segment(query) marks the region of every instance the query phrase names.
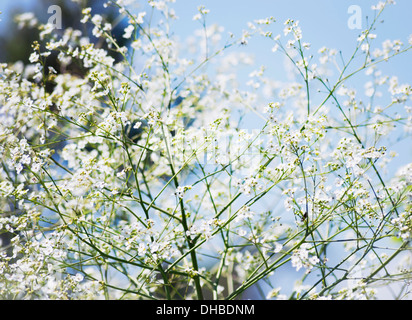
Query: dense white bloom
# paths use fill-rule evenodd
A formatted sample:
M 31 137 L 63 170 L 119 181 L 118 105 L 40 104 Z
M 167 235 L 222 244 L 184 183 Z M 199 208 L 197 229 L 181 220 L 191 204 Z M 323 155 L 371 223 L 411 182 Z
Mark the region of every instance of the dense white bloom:
M 200 5 L 193 19 L 200 20 L 200 27 L 185 41 L 178 37 L 171 21 L 177 17 L 171 5 L 173 0 L 149 1 L 150 15 L 143 11 L 132 14 L 132 1 L 119 0 L 112 4 L 128 24 L 120 34 L 128 44 L 118 44 L 105 11 L 93 12 L 91 8 L 83 9 L 81 22 L 90 26 L 92 39 L 78 30 L 69 29 L 53 32 L 50 24 L 41 25 L 32 13 L 20 15 L 16 24 L 37 29 L 43 42 L 34 44 L 27 63 L 0 64 L 0 190 L 2 249 L 0 253 L 0 298 L 35 299 L 101 299 L 171 298 L 198 299 L 206 297 L 236 299 L 259 279 L 271 286 L 266 298 L 329 299 L 361 299 L 374 297 L 380 280 L 402 283 L 409 271 L 407 258 L 398 271 L 392 272 L 389 257 L 408 256 L 412 222 L 410 208 L 412 166 L 405 146 L 412 132 L 411 86 L 400 77 L 380 69 L 382 61 L 389 63 L 395 55 L 409 55 L 410 44 L 395 38 L 376 43 L 381 37 L 378 23 L 360 33 L 353 59 L 346 59 L 346 53 L 328 47 L 314 48 L 303 34 L 299 21 L 289 19 L 279 28 L 274 17 L 250 20 L 246 29 L 230 33 L 218 24 L 208 24 L 209 10 Z M 278 81 L 278 75 L 252 53 L 254 46 L 244 48 L 257 37 L 269 42 L 269 48 L 286 58 L 286 80 Z M 289 274 L 297 282 L 293 288 L 279 288 L 276 282 L 288 262 L 298 272 Z M 392 0 L 374 5 L 378 20 L 381 12 Z M 394 174 L 392 169 L 398 158 L 407 163 Z M 56 55 L 58 68 L 45 63 Z M 70 72 L 75 65 L 83 73 Z
M 29 60 L 32 64 L 33 63 L 37 62 L 39 58 L 39 54 L 35 52 L 34 52 L 30 55 Z
M 310 245 L 306 243 L 302 244 L 300 248 L 295 250 L 291 258 L 292 267 L 296 268 L 296 271 L 298 271 L 302 268 L 306 268 L 306 273 L 310 272 L 315 265 L 319 262 L 319 258 L 317 256 L 313 255 L 313 249 L 310 249 Z
M 134 26 L 132 25 L 130 25 L 124 29 L 123 39 L 124 38 L 129 39 L 131 36 L 134 30 Z
M 184 195 L 187 190 L 191 189 L 191 186 L 189 185 L 185 186 L 178 186 L 175 192 L 175 194 L 177 197 L 182 199 Z

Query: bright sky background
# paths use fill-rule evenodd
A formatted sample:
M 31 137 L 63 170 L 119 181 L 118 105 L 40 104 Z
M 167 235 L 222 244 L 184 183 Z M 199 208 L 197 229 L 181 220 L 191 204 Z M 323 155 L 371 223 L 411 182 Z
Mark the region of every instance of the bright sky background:
M 207 18 L 208 23 L 217 23 L 225 27 L 226 31 L 240 34 L 241 30 L 246 28 L 247 22 L 253 22 L 253 20 L 272 16 L 278 21 L 274 26 L 274 34 L 282 33 L 284 21 L 289 18 L 299 20 L 303 33 L 303 40 L 312 44 L 312 48 L 317 50 L 323 46 L 342 50 L 345 57 L 351 54 L 356 44 L 356 40 L 361 30 L 351 30 L 347 25 L 349 17 L 348 8 L 352 5 L 358 5 L 362 10 L 362 27 L 366 29 L 368 16 L 370 21 L 373 19 L 375 12 L 371 10 L 371 5 L 376 4 L 378 0 L 315 0 L 311 1 L 303 0 L 290 0 L 286 1 L 276 0 L 206 0 L 202 1 L 196 0 L 177 0 L 173 6 L 179 19 L 176 23 L 176 32 L 183 35 L 189 35 L 194 29 L 199 27 L 199 21 L 192 21 L 193 15 L 197 13 L 197 7 L 202 4 L 211 10 Z M 378 25 L 376 42 L 381 42 L 387 39 L 399 39 L 406 42 L 412 31 L 412 21 L 411 17 L 412 7 L 412 0 L 397 0 L 396 6 L 388 6 L 382 17 L 385 23 Z M 401 80 L 408 81 L 412 72 L 412 63 L 398 58 L 396 72 Z M 263 47 L 252 45 L 260 45 L 256 42 L 252 42 L 250 49 L 255 53 L 257 58 L 266 64 L 270 62 L 267 50 L 263 51 Z

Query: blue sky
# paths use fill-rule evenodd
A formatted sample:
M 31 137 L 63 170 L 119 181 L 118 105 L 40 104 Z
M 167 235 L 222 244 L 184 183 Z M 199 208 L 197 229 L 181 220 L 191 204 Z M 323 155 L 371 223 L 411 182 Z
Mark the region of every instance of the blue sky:
M 344 56 L 350 55 L 356 43 L 356 39 L 359 34 L 360 30 L 351 30 L 347 24 L 349 17 L 348 8 L 352 5 L 358 5 L 362 10 L 362 27 L 367 28 L 367 19 L 372 20 L 375 12 L 371 10 L 371 5 L 376 4 L 379 0 L 290 0 L 286 1 L 278 0 L 190 0 L 177 0 L 172 6 L 175 10 L 179 20 L 174 23 L 174 31 L 183 37 L 187 36 L 195 29 L 199 28 L 199 21 L 192 21 L 193 15 L 197 13 L 197 6 L 204 4 L 210 11 L 207 20 L 208 24 L 217 23 L 225 27 L 225 31 L 240 34 L 242 29 L 246 28 L 247 22 L 266 17 L 272 16 L 278 21 L 274 26 L 274 32 L 281 33 L 284 21 L 288 18 L 299 20 L 303 31 L 304 41 L 311 43 L 314 50 L 324 46 L 342 50 Z M 382 16 L 384 23 L 378 25 L 378 37 L 377 42 L 381 42 L 388 38 L 406 41 L 412 32 L 412 0 L 397 0 L 395 6 L 389 6 Z M 41 0 L 0 0 L 1 20 L 8 20 L 12 8 L 17 8 L 25 10 L 35 7 Z M 412 72 L 412 65 L 406 58 L 398 57 L 394 69 L 393 64 L 390 70 L 397 74 L 401 81 L 408 81 L 409 76 Z M 253 46 L 248 49 L 254 52 L 258 60 L 270 65 L 266 48 L 263 47 L 263 42 L 253 42 Z M 5 31 L 6 23 L 0 21 L 0 33 Z
M 352 5 L 358 5 L 362 10 L 362 27 L 367 28 L 367 19 L 372 20 L 375 13 L 370 7 L 378 1 L 342 0 L 317 0 L 313 1 L 299 0 L 280 1 L 276 0 L 259 0 L 255 1 L 241 0 L 208 0 L 204 1 L 194 0 L 177 1 L 173 6 L 180 19 L 176 24 L 176 32 L 183 35 L 189 35 L 194 29 L 199 27 L 199 23 L 190 19 L 197 12 L 196 7 L 203 4 L 211 11 L 207 18 L 208 23 L 217 23 L 223 26 L 228 31 L 238 34 L 245 28 L 247 22 L 266 17 L 272 16 L 278 21 L 274 26 L 274 33 L 281 33 L 284 21 L 289 18 L 299 20 L 303 33 L 304 41 L 311 43 L 312 48 L 316 50 L 324 46 L 341 50 L 346 57 L 352 54 L 358 36 L 361 30 L 351 29 L 347 25 L 349 17 L 348 8 Z M 378 25 L 378 35 L 377 42 L 381 42 L 387 39 L 399 39 L 406 42 L 412 31 L 412 21 L 411 17 L 412 7 L 412 2 L 408 0 L 398 0 L 395 6 L 388 7 L 382 16 L 384 23 Z M 412 64 L 406 59 L 396 58 L 396 70 L 401 80 L 407 81 L 412 71 Z M 261 47 L 262 43 L 254 42 L 255 47 L 250 48 L 256 55 L 257 59 L 270 64 L 267 51 Z

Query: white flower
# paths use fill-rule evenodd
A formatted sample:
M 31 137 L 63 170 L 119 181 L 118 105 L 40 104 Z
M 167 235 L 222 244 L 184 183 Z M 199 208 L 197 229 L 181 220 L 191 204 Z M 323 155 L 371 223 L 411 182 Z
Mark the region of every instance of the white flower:
M 199 12 L 198 14 L 195 14 L 192 19 L 192 20 L 197 21 L 195 20 L 200 20 L 202 16 Z
M 198 11 L 203 15 L 207 14 L 211 11 L 208 9 L 206 9 L 204 5 L 202 5 L 198 7 Z
M 188 186 L 178 186 L 175 192 L 175 195 L 180 198 L 182 199 L 184 195 L 184 193 L 188 190 L 192 188 L 190 185 L 186 185 Z
M 136 23 L 141 24 L 145 21 L 143 19 L 146 14 L 146 12 L 140 12 L 137 17 L 136 19 Z
M 278 51 L 279 47 L 278 43 L 277 45 L 276 43 L 272 48 L 272 52 L 274 52 Z
M 278 296 L 281 289 L 282 288 L 278 287 L 276 288 L 275 288 L 269 291 L 266 296 L 266 299 L 270 299 Z
M 92 23 L 98 26 L 100 26 L 103 20 L 103 17 L 101 15 L 97 14 L 95 14 L 92 18 L 92 20 L 90 21 L 94 22 Z
M 138 254 L 139 256 L 143 256 L 145 254 L 146 250 L 146 246 L 142 243 L 140 243 L 138 247 Z
M 117 173 L 116 176 L 120 178 L 124 178 L 126 174 L 126 171 L 123 169 L 122 171 Z
M 291 258 L 292 267 L 296 268 L 296 271 L 298 271 L 303 267 L 305 268 L 307 273 L 310 272 L 314 265 L 318 263 L 319 261 L 318 257 L 312 254 L 313 249 L 310 249 L 310 245 L 307 243 L 305 243 L 301 245 L 299 249 L 294 250 L 294 251 Z
M 310 257 L 308 261 L 309 261 L 310 264 L 314 265 L 318 263 L 320 261 L 318 257 L 317 256 L 314 256 Z
M 131 36 L 134 30 L 134 26 L 132 25 L 130 25 L 124 29 L 123 39 L 124 38 L 129 39 Z
M 83 281 L 84 277 L 82 274 L 78 273 L 73 277 L 73 279 L 74 281 L 79 282 Z
M 44 24 L 44 29 L 39 35 L 41 40 L 43 40 L 45 35 L 49 34 L 54 30 L 55 26 L 53 24 L 49 23 L 48 22 L 45 26 Z
M 90 16 L 91 8 L 89 7 L 82 9 L 82 14 L 84 15 L 82 19 L 80 21 L 81 23 L 85 23 L 89 20 Z
M 273 251 L 274 253 L 278 253 L 282 250 L 283 246 L 283 245 L 279 243 L 275 243 L 275 249 Z
M 39 58 L 39 54 L 36 52 L 34 52 L 30 55 L 29 60 L 31 63 L 35 63 L 38 62 Z
M 23 167 L 22 163 L 19 162 L 16 166 L 16 173 L 19 174 L 20 174 L 23 169 Z
M 235 221 L 239 221 L 251 218 L 254 216 L 254 212 L 252 212 L 248 206 L 243 206 L 238 212 Z
M 150 245 L 150 249 L 151 253 L 156 253 L 160 248 L 160 247 L 159 243 L 155 242 L 152 242 Z
M 240 192 L 246 195 L 250 195 L 252 194 L 252 190 L 256 189 L 254 188 L 260 189 L 261 187 L 258 183 L 256 179 L 253 177 L 247 177 L 242 180 L 238 180 L 236 184 L 239 186 L 239 192 Z
M 367 43 L 365 43 L 361 45 L 361 50 L 365 52 L 369 51 L 370 45 Z

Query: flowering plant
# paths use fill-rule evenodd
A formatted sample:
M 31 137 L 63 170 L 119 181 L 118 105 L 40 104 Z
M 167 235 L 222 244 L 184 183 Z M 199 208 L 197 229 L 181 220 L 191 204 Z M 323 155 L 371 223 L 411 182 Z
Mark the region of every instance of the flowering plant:
M 241 35 L 226 34 L 220 26 L 206 24 L 209 11 L 201 5 L 193 18 L 202 26 L 186 43 L 173 36 L 173 24 L 176 14 L 167 1 L 148 1 L 151 12 L 135 13 L 120 0 L 106 3 L 114 7 L 129 21 L 122 37 L 132 40 L 129 47 L 120 46 L 112 34 L 112 25 L 89 8 L 84 8 L 81 23 L 92 25 L 92 36 L 106 42 L 108 50 L 102 48 L 79 30 L 67 28 L 61 32 L 39 22 L 30 13 L 17 17 L 19 24 L 37 28 L 44 43 L 34 42 L 29 64 L 0 64 L 0 155 L 0 231 L 3 241 L 0 253 L 0 298 L 9 299 L 237 299 L 246 297 L 249 288 L 256 288 L 265 298 L 320 299 L 369 299 L 377 296 L 379 287 L 394 286 L 399 298 L 408 297 L 410 269 L 412 162 L 392 172 L 387 164 L 398 155 L 390 148 L 396 139 L 411 139 L 412 117 L 410 103 L 411 85 L 399 83 L 396 76 L 382 74 L 378 66 L 398 55 L 410 53 L 412 41 L 388 40 L 380 46 L 376 44 L 376 23 L 390 0 L 374 6 L 376 17 L 358 39 L 353 55 L 346 61 L 339 59 L 337 50 L 324 47 L 315 52 L 305 41 L 298 21 L 288 19 L 281 27 L 283 32 L 276 36 L 272 31 L 279 23 L 272 17 L 250 22 Z M 254 37 L 263 37 L 272 44 L 274 55 L 283 54 L 292 66 L 293 81 L 280 82 L 266 75 L 264 67 L 253 69 L 246 84 L 238 81 L 241 66 L 253 66 L 253 59 L 241 49 Z M 84 69 L 84 76 L 57 71 L 45 62 L 53 52 L 65 70 L 74 64 Z M 363 75 L 367 78 L 364 95 L 350 81 Z M 279 275 L 286 274 L 294 279 L 291 288 L 279 287 Z M 122 55 L 120 62 L 111 57 L 109 50 Z M 162 15 L 158 25 L 151 19 L 158 14 Z

